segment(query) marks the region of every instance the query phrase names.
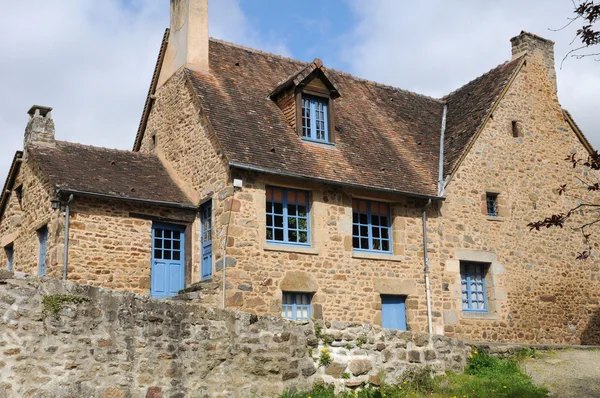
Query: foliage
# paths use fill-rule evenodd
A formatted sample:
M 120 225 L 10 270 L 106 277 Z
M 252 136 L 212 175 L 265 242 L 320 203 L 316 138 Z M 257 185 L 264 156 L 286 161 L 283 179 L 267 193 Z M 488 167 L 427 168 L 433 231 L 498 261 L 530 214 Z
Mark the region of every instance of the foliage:
M 314 330 L 315 336 L 317 339 L 321 339 L 322 337 L 322 333 L 323 327 L 320 323 L 314 322 Z
M 288 391 L 279 397 L 284 398 L 366 398 L 445 397 L 466 397 L 470 398 L 499 397 L 534 398 L 547 396 L 547 390 L 534 386 L 529 377 L 522 373 L 517 359 L 506 360 L 496 358 L 484 353 L 474 350 L 465 374 L 460 374 L 449 373 L 445 376 L 431 377 L 434 369 L 425 367 L 420 370 L 408 368 L 397 385 L 380 384 L 380 386 L 366 385 L 356 390 L 348 390 L 336 395 L 333 386 L 315 385 L 311 390 L 292 393 Z
M 42 299 L 43 312 L 45 316 L 50 315 L 54 317 L 54 318 L 58 318 L 58 314 L 63 305 L 74 304 L 79 304 L 91 301 L 90 299 L 85 297 L 71 295 L 57 294 L 52 295 L 45 295 Z
M 324 345 L 328 346 L 332 343 L 334 339 L 331 335 L 325 334 L 323 334 L 321 339 Z
M 344 372 L 341 376 L 342 379 L 350 379 L 351 376 L 350 375 L 348 372 Z
M 581 199 L 581 193 L 586 192 L 596 192 L 600 191 L 600 180 L 596 172 L 600 171 L 600 154 L 596 151 L 585 158 L 581 158 L 574 154 L 569 156 L 564 160 L 572 165 L 573 168 L 580 168 L 582 172 L 583 178 L 578 178 L 578 184 L 572 187 L 567 184 L 562 184 L 555 190 L 559 196 L 566 196 L 576 200 L 578 204 L 567 211 L 545 217 L 544 219 L 531 222 L 527 225 L 530 229 L 530 231 L 551 228 L 563 228 L 567 222 L 575 216 L 582 216 L 585 221 L 581 222 L 576 228 L 581 232 L 584 246 L 583 250 L 576 255 L 576 259 L 580 260 L 584 260 L 590 257 L 592 253 L 592 247 L 591 238 L 593 235 L 591 228 L 600 222 L 600 204 Z
M 360 348 L 363 344 L 364 345 L 367 341 L 366 337 L 361 335 L 356 338 L 356 346 Z
M 328 348 L 323 348 L 320 353 L 319 360 L 319 366 L 326 366 L 332 363 L 332 359 L 330 355 L 330 352 Z
M 344 347 L 346 350 L 350 350 L 352 349 L 352 345 L 348 343 L 347 344 L 346 343 Z
M 591 47 L 600 44 L 600 2 L 597 0 L 573 0 L 573 12 L 574 16 L 567 18 L 569 22 L 564 26 L 558 30 L 562 30 L 575 23 L 577 24 L 578 28 L 575 33 L 575 36 L 571 44 L 576 41 L 580 42 L 581 44 L 569 51 L 565 56 L 561 64 L 570 56 L 579 59 L 592 56 L 600 56 L 600 52 L 588 51 Z

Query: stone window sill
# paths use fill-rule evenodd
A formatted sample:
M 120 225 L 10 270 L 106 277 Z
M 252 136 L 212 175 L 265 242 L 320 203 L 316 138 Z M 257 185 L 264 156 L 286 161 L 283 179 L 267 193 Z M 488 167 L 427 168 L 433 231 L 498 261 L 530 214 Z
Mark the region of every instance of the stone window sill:
M 466 319 L 471 319 L 492 320 L 499 320 L 501 319 L 499 315 L 493 313 L 477 312 L 464 312 L 464 310 L 461 314 L 461 318 Z
M 395 255 L 391 254 L 386 254 L 358 252 L 354 251 L 352 254 L 352 258 L 362 259 L 375 260 L 391 261 L 400 262 L 403 260 L 402 256 Z
M 302 254 L 313 255 L 318 255 L 321 253 L 318 249 L 310 247 L 303 247 L 288 245 L 281 245 L 265 244 L 263 248 L 266 251 L 270 251 L 285 252 Z
M 504 218 L 499 216 L 487 216 L 487 220 L 490 221 L 504 222 Z

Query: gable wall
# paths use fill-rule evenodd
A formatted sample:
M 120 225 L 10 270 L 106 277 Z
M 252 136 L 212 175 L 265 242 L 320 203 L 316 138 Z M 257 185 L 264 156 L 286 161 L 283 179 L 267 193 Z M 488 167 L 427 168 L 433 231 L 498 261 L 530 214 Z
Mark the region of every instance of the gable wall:
M 23 162 L 13 188 L 23 185 L 22 205 L 19 204 L 16 193 L 12 192 L 5 212 L 0 223 L 0 243 L 2 247 L 0 251 L 0 263 L 3 269 L 7 267 L 7 260 L 3 247 L 13 242 L 14 250 L 14 271 L 30 273 L 34 275 L 38 274 L 39 248 L 39 242 L 37 230 L 46 224 L 48 228 L 48 241 L 46 267 L 48 276 L 60 277 L 62 270 L 62 234 L 64 226 L 63 217 L 60 216 L 59 212 L 52 209 L 50 201 L 53 195 L 53 191 L 50 184 L 37 167 L 30 157 Z
M 201 112 L 192 89 L 186 81 L 185 72 L 182 68 L 157 90 L 154 104 L 149 117 L 145 135 L 142 142 L 141 151 L 156 153 L 171 175 L 174 180 L 195 203 L 202 203 L 211 199 L 213 208 L 213 263 L 220 258 L 224 228 L 219 216 L 224 210 L 225 200 L 232 192 L 227 166 L 216 141 L 210 132 L 210 127 L 206 118 Z M 199 281 L 200 253 L 200 234 L 198 228 L 193 228 L 193 270 L 192 281 Z M 155 135 L 156 145 L 151 139 Z
M 575 261 L 576 254 L 584 249 L 580 233 L 571 229 L 579 224 L 574 221 L 566 228 L 531 232 L 526 224 L 553 214 L 563 212 L 575 204 L 574 200 L 556 195 L 555 190 L 564 183 L 577 187 L 576 177 L 584 176 L 563 160 L 573 152 L 584 158 L 587 153 L 564 119 L 547 69 L 535 58 L 528 56 L 526 65 L 519 74 L 452 179 L 446 190 L 446 200 L 441 208 L 442 232 L 441 236 L 443 277 L 448 289 L 443 289 L 444 329 L 446 334 L 467 338 L 473 341 L 504 341 L 542 343 L 600 344 L 598 324 L 600 317 L 600 261 L 597 250 L 592 260 Z M 493 262 L 489 269 L 487 294 L 491 312 L 487 316 L 465 314 L 461 310 L 459 259 L 478 259 Z M 487 218 L 484 200 L 486 191 L 499 192 L 500 218 L 493 220 Z M 511 124 L 513 120 L 519 121 L 524 137 L 513 139 Z

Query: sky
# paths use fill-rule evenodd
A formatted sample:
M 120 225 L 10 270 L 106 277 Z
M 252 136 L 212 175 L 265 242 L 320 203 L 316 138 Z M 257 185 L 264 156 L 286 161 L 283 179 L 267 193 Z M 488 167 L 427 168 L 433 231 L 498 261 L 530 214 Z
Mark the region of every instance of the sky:
M 510 38 L 526 30 L 555 41 L 559 98 L 563 107 L 570 111 L 594 147 L 600 148 L 600 63 L 591 58 L 561 61 L 570 48 L 576 26 L 556 31 L 565 24 L 573 9 L 571 0 L 440 0 L 418 1 L 392 0 L 209 0 L 209 32 L 213 37 L 307 61 L 320 57 L 326 66 L 382 83 L 434 97 L 445 95 L 511 58 Z M 167 0 L 39 0 L 17 1 L 0 0 L 0 88 L 0 187 L 5 180 L 15 151 L 22 149 L 28 109 L 34 104 L 52 106 L 57 139 L 128 150 L 133 144 L 162 36 L 169 23 L 169 6 Z

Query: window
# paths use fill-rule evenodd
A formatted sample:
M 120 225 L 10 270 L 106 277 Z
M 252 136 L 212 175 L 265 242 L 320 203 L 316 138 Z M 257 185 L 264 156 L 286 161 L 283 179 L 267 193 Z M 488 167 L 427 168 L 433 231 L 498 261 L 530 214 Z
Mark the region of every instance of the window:
M 44 226 L 37 231 L 39 242 L 39 251 L 38 272 L 38 276 L 46 276 L 46 256 L 47 252 L 48 232 L 47 226 Z
M 391 233 L 389 204 L 363 200 L 353 199 L 353 248 L 356 250 L 362 250 L 391 253 L 391 246 L 390 241 Z
M 282 317 L 289 319 L 298 320 L 309 320 L 311 315 L 310 312 L 310 293 L 283 292 L 282 309 Z
M 487 211 L 487 215 L 490 216 L 497 217 L 498 215 L 498 211 L 497 200 L 498 194 L 492 193 L 487 193 L 486 196 Z
M 14 189 L 21 211 L 23 207 L 22 207 L 23 189 L 23 185 L 22 184 L 20 185 Z
M 462 304 L 463 311 L 472 311 L 487 312 L 487 302 L 485 280 L 485 273 L 487 264 L 467 262 L 461 262 L 460 268 L 461 276 Z
M 13 270 L 14 258 L 14 247 L 12 243 L 4 248 L 7 259 L 7 268 L 10 272 L 11 271 Z
M 266 192 L 266 238 L 268 243 L 280 243 L 309 246 L 309 219 L 308 192 L 304 191 L 271 187 L 267 187 Z
M 323 142 L 329 142 L 328 125 L 328 114 L 327 110 L 328 106 L 328 99 L 304 95 L 302 97 L 302 138 L 309 140 Z

